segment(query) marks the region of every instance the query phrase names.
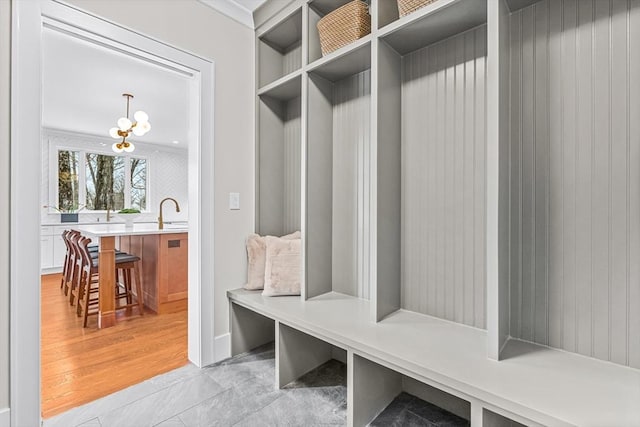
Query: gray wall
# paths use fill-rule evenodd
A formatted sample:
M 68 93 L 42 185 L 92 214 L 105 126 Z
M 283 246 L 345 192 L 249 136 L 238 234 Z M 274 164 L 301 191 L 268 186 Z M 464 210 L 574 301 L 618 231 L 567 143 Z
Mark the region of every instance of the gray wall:
M 289 47 L 283 56 L 283 75 L 286 75 L 301 68 L 302 56 L 302 50 L 301 41 Z
M 640 150 L 640 1 L 615 1 L 566 0 L 541 2 L 511 16 L 511 148 L 512 190 L 511 253 L 511 336 L 638 368 L 640 362 Z
M 2 237 L 0 245 L 0 410 L 9 406 L 9 238 L 9 202 L 10 176 L 9 163 L 10 151 L 9 147 L 10 133 L 9 123 L 10 117 L 10 59 L 11 27 L 11 6 L 9 0 L 0 0 L 0 233 Z
M 362 201 L 364 190 L 364 171 L 365 155 L 370 143 L 370 71 L 366 70 L 337 82 L 333 85 L 333 204 L 332 255 L 333 262 L 332 275 L 333 291 L 369 299 L 369 288 L 362 283 L 362 245 L 358 240 L 363 238 L 362 227 L 364 212 Z
M 403 257 L 402 307 L 411 310 L 482 328 L 486 328 L 485 297 L 485 170 L 486 122 L 485 118 L 486 74 L 486 27 L 483 26 L 409 54 L 403 58 L 402 117 L 402 248 Z
M 287 102 L 286 105 L 284 129 L 284 200 L 284 227 L 283 234 L 300 230 L 301 220 L 301 107 L 301 99 L 298 97 Z

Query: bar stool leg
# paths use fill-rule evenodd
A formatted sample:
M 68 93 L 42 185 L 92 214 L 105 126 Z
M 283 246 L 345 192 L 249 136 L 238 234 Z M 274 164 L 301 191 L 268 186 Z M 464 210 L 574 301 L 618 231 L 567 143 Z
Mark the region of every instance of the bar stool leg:
M 127 275 L 126 286 L 127 304 L 132 304 L 133 300 L 132 293 L 132 276 L 131 269 L 127 269 L 126 273 Z
M 143 293 L 143 289 L 141 280 L 141 276 L 139 267 L 138 262 L 134 262 L 134 270 L 136 286 L 137 300 L 138 305 L 141 317 L 144 314 Z

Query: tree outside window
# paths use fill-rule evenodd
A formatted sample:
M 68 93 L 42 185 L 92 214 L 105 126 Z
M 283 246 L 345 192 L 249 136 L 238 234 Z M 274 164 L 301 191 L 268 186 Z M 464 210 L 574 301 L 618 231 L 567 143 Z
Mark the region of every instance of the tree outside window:
M 109 155 L 78 151 L 58 150 L 58 207 L 67 210 L 77 209 L 79 205 L 85 205 L 87 210 L 118 210 L 126 208 L 136 208 L 142 211 L 146 209 L 147 201 L 147 160 L 142 158 Z M 79 172 L 84 169 L 84 173 Z
M 72 211 L 78 209 L 80 204 L 79 199 L 79 153 L 75 151 L 62 150 L 58 152 L 58 201 L 57 205 L 60 210 L 65 211 Z
M 130 207 L 138 209 L 142 211 L 146 209 L 147 181 L 147 160 L 139 158 L 131 158 L 130 167 L 131 197 Z
M 124 158 L 119 156 L 114 156 L 91 153 L 86 153 L 86 207 L 90 210 L 119 210 L 125 208 L 124 191 L 125 185 L 124 162 Z

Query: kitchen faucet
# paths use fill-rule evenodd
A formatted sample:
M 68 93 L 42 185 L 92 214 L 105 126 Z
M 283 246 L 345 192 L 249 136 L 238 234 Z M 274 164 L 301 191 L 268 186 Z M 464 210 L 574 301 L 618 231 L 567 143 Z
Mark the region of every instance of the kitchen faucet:
M 159 213 L 158 222 L 159 228 L 161 231 L 164 227 L 163 216 L 163 203 L 168 200 L 172 200 L 175 204 L 176 208 L 176 212 L 180 212 L 180 208 L 178 203 L 175 199 L 168 197 L 167 197 L 160 202 Z

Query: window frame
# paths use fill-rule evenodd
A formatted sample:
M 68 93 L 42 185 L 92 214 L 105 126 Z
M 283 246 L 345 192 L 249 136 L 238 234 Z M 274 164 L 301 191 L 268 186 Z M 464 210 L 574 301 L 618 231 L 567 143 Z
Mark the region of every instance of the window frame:
M 86 206 L 86 154 L 106 155 L 124 158 L 125 177 L 124 188 L 124 207 L 130 206 L 131 200 L 131 179 L 130 168 L 132 159 L 141 159 L 145 161 L 146 165 L 146 180 L 145 184 L 146 200 L 146 205 L 145 209 L 141 209 L 141 213 L 151 213 L 150 209 L 151 203 L 150 198 L 151 194 L 150 189 L 150 156 L 125 153 L 116 153 L 109 149 L 102 150 L 97 147 L 85 148 L 78 147 L 73 144 L 50 144 L 49 151 L 49 190 L 48 213 L 54 214 L 59 212 L 50 206 L 58 206 L 59 194 L 59 187 L 58 160 L 60 151 L 71 151 L 79 153 L 78 166 L 79 173 L 78 178 L 78 202 L 80 206 Z M 82 212 L 89 213 L 106 213 L 106 210 L 90 210 L 85 208 Z

